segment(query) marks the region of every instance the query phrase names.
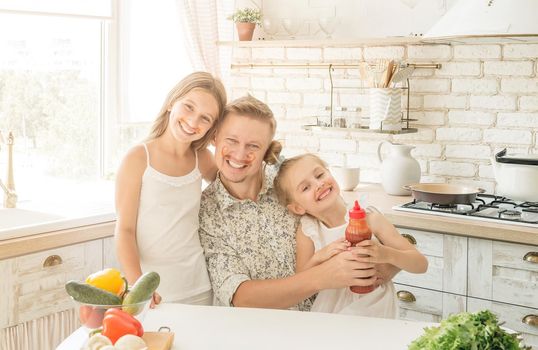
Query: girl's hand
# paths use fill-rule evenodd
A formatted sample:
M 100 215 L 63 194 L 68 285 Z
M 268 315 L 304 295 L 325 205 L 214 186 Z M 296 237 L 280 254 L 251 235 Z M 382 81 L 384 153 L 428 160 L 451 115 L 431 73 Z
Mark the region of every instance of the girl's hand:
M 349 241 L 342 237 L 327 245 L 315 253 L 314 259 L 319 263 L 326 261 L 335 255 L 342 252 L 347 250 L 351 245 Z
M 162 299 L 160 295 L 156 292 L 154 292 L 151 302 L 150 307 L 151 309 L 155 308 L 156 305 L 160 303 Z
M 378 264 L 381 263 L 391 263 L 391 257 L 390 248 L 387 247 L 381 244 L 377 241 L 371 240 L 365 240 L 356 244 L 355 248 L 351 248 L 354 254 L 358 255 L 357 261 L 363 262 L 374 263 Z

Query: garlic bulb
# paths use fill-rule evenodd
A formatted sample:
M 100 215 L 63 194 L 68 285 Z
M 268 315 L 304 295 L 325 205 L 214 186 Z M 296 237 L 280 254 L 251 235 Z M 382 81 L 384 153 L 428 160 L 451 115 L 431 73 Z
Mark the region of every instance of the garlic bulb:
M 147 346 L 143 339 L 140 337 L 131 334 L 127 334 L 119 338 L 115 344 L 115 349 L 118 350 L 148 350 Z

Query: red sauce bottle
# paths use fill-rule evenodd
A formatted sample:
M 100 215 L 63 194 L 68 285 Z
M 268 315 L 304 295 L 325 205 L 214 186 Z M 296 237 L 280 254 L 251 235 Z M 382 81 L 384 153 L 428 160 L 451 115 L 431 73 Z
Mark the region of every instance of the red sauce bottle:
M 366 220 L 366 214 L 364 210 L 360 206 L 356 200 L 354 206 L 349 212 L 349 222 L 346 228 L 345 232 L 345 236 L 346 240 L 350 242 L 352 246 L 364 240 L 371 239 L 372 234 Z M 364 294 L 372 292 L 375 289 L 373 285 L 368 286 L 351 286 L 350 290 L 355 293 Z

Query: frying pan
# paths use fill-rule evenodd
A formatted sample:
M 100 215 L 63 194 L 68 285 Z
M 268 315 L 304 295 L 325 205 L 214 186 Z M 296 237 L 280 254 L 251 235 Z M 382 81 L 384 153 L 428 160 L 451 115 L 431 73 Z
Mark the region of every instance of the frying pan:
M 412 196 L 418 201 L 428 202 L 442 205 L 457 204 L 469 204 L 474 202 L 477 194 L 486 192 L 485 190 L 480 188 L 454 184 L 430 183 L 419 183 L 417 184 L 405 185 L 404 188 L 412 192 Z

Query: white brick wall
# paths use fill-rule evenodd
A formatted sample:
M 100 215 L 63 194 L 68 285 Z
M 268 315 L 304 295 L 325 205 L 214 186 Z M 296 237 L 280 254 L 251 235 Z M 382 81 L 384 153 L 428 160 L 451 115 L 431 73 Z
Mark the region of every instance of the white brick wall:
M 459 45 L 454 47 L 454 59 L 497 59 L 501 57 L 501 47 L 498 45 Z
M 443 62 L 441 69 L 435 72 L 437 76 L 479 76 L 481 73 L 481 66 L 479 62 Z
M 487 79 L 452 79 L 452 92 L 461 93 L 484 94 L 493 94 L 497 92 L 498 88 L 498 84 L 497 80 L 493 78 Z
M 484 62 L 484 75 L 490 75 L 525 76 L 530 76 L 533 72 L 533 62 L 531 61 L 522 62 L 516 61 L 506 61 L 498 62 L 493 61 L 489 62 Z
M 473 125 L 488 126 L 492 125 L 495 121 L 495 117 L 494 113 L 488 112 L 463 111 L 455 110 L 451 110 L 448 114 L 449 125 L 450 124 L 456 125 L 461 124 Z
M 278 119 L 278 137 L 284 141 L 284 155 L 290 156 L 306 152 L 317 153 L 330 164 L 339 165 L 348 164 L 361 167 L 361 181 L 379 182 L 379 163 L 376 150 L 382 140 L 414 145 L 412 154 L 421 163 L 422 181 L 474 184 L 493 192 L 495 184 L 489 159 L 495 152 L 506 147 L 512 152 L 523 153 L 527 152 L 538 153 L 538 70 L 536 60 L 538 56 L 538 44 L 461 44 L 453 45 L 410 45 L 338 47 L 234 47 L 232 63 L 258 62 L 265 63 L 336 63 L 354 64 L 364 60 L 371 62 L 382 57 L 416 63 L 442 63 L 442 69 L 416 69 L 411 80 L 410 113 L 411 127 L 418 128 L 418 132 L 393 135 L 356 130 L 305 130 L 302 125 L 315 123 L 317 115 L 328 118 L 329 112 L 322 107 L 330 105 L 330 85 L 327 68 L 236 68 L 232 70 L 228 93 L 233 97 L 250 93 L 268 103 Z M 343 115 L 336 107 L 362 107 L 362 117 L 368 117 L 368 90 L 358 89 L 362 85 L 358 68 L 337 69 L 333 71 L 335 118 Z M 405 96 L 402 100 L 403 112 L 407 103 Z
M 436 175 L 453 176 L 474 176 L 476 171 L 475 170 L 475 165 L 471 163 L 462 162 L 446 161 L 430 161 L 430 174 Z
M 480 129 L 470 128 L 460 128 L 454 127 L 452 128 L 440 128 L 436 130 L 436 139 L 439 141 L 477 141 L 481 140 L 482 133 Z

